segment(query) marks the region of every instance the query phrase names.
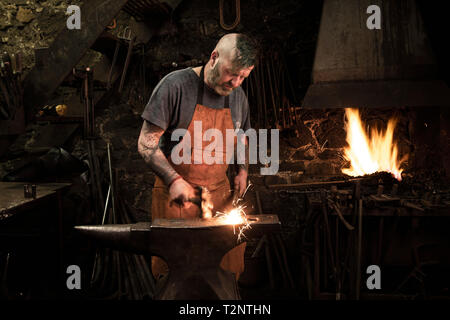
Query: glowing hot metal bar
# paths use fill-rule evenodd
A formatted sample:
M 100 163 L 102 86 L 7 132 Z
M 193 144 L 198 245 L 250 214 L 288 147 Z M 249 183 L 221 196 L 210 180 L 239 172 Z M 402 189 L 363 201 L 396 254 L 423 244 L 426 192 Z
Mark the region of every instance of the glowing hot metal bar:
M 226 224 L 234 225 L 234 226 L 238 225 L 239 230 L 238 239 L 236 240 L 240 241 L 242 237 L 243 235 L 244 237 L 244 230 L 248 229 L 250 226 L 250 224 L 246 216 L 244 209 L 245 207 L 241 205 L 242 206 L 237 206 L 228 212 L 225 213 L 219 212 L 215 215 L 215 218 L 221 220 Z

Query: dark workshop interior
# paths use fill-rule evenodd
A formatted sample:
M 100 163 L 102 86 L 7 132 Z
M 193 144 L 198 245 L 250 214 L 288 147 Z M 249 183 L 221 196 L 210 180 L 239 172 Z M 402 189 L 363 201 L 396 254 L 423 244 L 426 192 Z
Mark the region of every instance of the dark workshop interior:
M 124 243 L 130 240 L 161 251 L 173 249 L 152 240 L 155 235 L 172 237 L 172 233 L 150 228 L 152 197 L 155 175 L 138 152 L 138 139 L 143 122 L 141 115 L 157 83 L 172 71 L 206 64 L 218 40 L 227 33 L 245 33 L 259 42 L 261 52 L 256 67 L 241 86 L 248 98 L 252 129 L 279 129 L 279 166 L 277 174 L 261 175 L 262 163 L 250 164 L 248 178 L 252 185 L 245 196 L 245 213 L 263 221 L 275 215 L 274 229 L 255 226 L 246 239 L 245 268 L 238 281 L 225 285 L 206 285 L 193 274 L 187 295 L 167 295 L 161 298 L 206 300 L 229 298 L 229 290 L 238 289 L 231 297 L 246 300 L 423 300 L 450 299 L 450 114 L 448 24 L 443 2 L 419 0 L 118 0 L 112 1 L 98 0 L 1 0 L 0 11 L 0 300 L 154 300 L 162 297 L 157 294 L 163 284 L 152 276 L 150 253 L 128 250 Z M 196 239 L 201 244 L 174 249 L 172 258 L 189 261 L 199 252 L 208 252 L 211 237 L 223 238 L 230 229 L 210 228 Z M 103 240 L 84 237 L 74 226 L 115 225 L 117 233 L 110 247 L 101 245 Z M 350 156 L 365 152 L 364 141 L 380 159 L 391 153 L 387 166 L 399 170 L 349 170 L 358 164 L 370 166 L 372 159 L 355 160 Z M 68 29 L 69 5 L 81 7 L 81 30 Z M 368 29 L 368 6 L 380 7 L 381 28 Z M 186 272 L 202 271 L 201 257 L 188 271 L 172 272 L 172 286 L 179 286 Z M 382 287 L 371 288 L 369 266 L 379 267 Z M 80 287 L 68 288 L 74 266 L 79 268 Z M 367 139 L 358 140 L 352 116 L 360 119 L 360 131 Z M 175 230 L 182 235 L 189 233 L 189 225 Z

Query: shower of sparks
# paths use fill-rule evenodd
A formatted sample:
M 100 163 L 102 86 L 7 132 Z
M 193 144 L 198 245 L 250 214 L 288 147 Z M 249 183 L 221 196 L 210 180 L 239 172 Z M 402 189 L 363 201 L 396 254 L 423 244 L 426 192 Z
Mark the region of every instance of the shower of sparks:
M 246 207 L 240 205 L 225 213 L 221 212 L 217 212 L 214 218 L 221 220 L 225 224 L 229 224 L 233 225 L 233 230 L 235 234 L 236 232 L 235 228 L 237 224 L 239 231 L 238 238 L 238 242 L 240 241 L 242 236 L 245 237 L 244 233 L 243 233 L 246 229 L 250 228 L 250 224 L 243 209 Z

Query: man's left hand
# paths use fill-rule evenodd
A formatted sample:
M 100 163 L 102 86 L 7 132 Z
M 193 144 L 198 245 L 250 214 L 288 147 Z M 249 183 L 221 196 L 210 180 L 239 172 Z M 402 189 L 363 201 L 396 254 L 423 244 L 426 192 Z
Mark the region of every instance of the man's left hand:
M 246 170 L 242 169 L 240 169 L 234 180 L 234 191 L 237 192 L 238 192 L 240 198 L 242 196 L 247 186 L 247 180 L 248 174 Z

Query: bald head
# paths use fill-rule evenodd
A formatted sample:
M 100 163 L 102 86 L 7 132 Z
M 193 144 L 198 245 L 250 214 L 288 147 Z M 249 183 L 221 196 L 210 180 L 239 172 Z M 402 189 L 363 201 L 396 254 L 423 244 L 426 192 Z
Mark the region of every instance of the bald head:
M 230 34 L 224 35 L 218 42 L 214 50 L 215 50 L 220 54 L 218 55 L 224 58 L 232 60 L 239 55 L 239 53 L 236 47 L 237 38 L 237 34 L 236 33 L 232 33 Z
M 230 33 L 223 36 L 218 42 L 214 50 L 218 53 L 218 56 L 228 60 L 236 67 L 240 68 L 244 68 L 249 67 L 255 65 L 257 58 L 258 51 L 256 42 L 249 37 L 243 34 L 234 33 Z

